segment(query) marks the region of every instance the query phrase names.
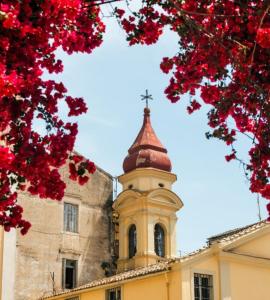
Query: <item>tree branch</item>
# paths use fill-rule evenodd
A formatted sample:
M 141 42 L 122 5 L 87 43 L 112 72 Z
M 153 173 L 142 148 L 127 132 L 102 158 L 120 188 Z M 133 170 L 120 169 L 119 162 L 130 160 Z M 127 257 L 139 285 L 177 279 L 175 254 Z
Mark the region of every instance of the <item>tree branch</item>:
M 111 3 L 123 1 L 121 0 L 109 0 L 107 1 L 85 1 L 90 4 L 83 7 L 85 8 L 90 7 L 99 6 Z
M 180 9 L 180 11 L 186 14 L 197 15 L 202 16 L 206 16 L 221 17 L 242 17 L 238 15 L 232 15 L 218 14 L 214 14 L 199 12 L 193 11 L 189 11 L 182 9 Z
M 268 5 L 268 6 L 264 12 L 260 21 L 257 31 L 257 33 L 260 28 L 261 30 L 261 27 L 266 16 L 270 8 L 270 5 Z M 253 49 L 251 59 L 250 65 L 252 65 L 254 60 L 254 57 L 256 49 L 257 43 L 255 39 L 254 49 L 253 47 Z

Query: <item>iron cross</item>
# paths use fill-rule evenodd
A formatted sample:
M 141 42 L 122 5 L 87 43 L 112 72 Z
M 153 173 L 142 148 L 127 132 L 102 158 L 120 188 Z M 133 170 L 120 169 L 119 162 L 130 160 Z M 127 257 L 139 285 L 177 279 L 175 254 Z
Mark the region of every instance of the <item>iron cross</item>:
M 149 100 L 153 100 L 152 95 L 148 94 L 148 90 L 146 88 L 146 94 L 145 95 L 141 95 L 141 99 L 142 101 L 146 101 L 146 108 L 148 108 L 148 102 Z

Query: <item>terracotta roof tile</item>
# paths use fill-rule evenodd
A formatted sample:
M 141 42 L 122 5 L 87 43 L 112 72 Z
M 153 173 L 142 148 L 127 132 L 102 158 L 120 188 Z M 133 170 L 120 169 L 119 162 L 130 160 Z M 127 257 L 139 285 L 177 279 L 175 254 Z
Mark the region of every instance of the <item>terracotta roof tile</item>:
M 182 262 L 185 261 L 190 258 L 194 258 L 193 257 L 198 255 L 204 252 L 210 248 L 208 245 L 206 246 L 205 246 L 189 253 L 180 257 L 180 261 Z
M 176 262 L 183 262 L 207 251 L 213 243 L 231 242 L 240 238 L 247 234 L 252 233 L 262 228 L 270 225 L 270 223 L 266 221 L 262 221 L 257 223 L 227 231 L 223 233 L 208 238 L 208 244 L 204 247 L 190 253 L 179 258 L 171 259 L 167 260 L 145 267 L 123 272 L 112 276 L 93 281 L 87 284 L 71 290 L 58 292 L 58 293 L 41 298 L 41 299 L 49 299 L 53 296 L 59 296 L 75 292 L 108 284 L 119 283 L 126 280 L 147 275 L 165 271 L 170 269 L 170 264 Z
M 168 260 L 151 265 L 146 267 L 138 268 L 134 270 L 127 271 L 108 277 L 93 281 L 87 284 L 71 290 L 66 291 L 62 291 L 53 295 L 49 295 L 42 298 L 40 299 L 49 299 L 50 297 L 68 294 L 68 293 L 73 292 L 80 291 L 85 289 L 92 288 L 108 284 L 116 283 L 122 281 L 151 274 L 169 270 L 170 267 L 169 264 L 177 260 L 173 259 L 170 259 L 172 260 Z
M 229 242 L 230 242 L 243 236 L 247 234 L 252 233 L 262 228 L 270 225 L 265 219 L 264 221 L 262 221 L 242 227 L 227 231 L 222 233 L 208 238 L 208 244 L 210 245 L 214 243 Z
M 254 232 L 267 226 L 270 226 L 270 223 L 264 220 L 259 222 L 242 227 L 227 231 L 217 235 L 212 236 L 207 239 L 207 245 L 199 249 L 185 255 L 180 258 L 181 261 L 185 261 L 206 251 L 210 248 L 212 244 L 217 243 L 228 243 L 238 239 L 248 234 L 250 234 Z

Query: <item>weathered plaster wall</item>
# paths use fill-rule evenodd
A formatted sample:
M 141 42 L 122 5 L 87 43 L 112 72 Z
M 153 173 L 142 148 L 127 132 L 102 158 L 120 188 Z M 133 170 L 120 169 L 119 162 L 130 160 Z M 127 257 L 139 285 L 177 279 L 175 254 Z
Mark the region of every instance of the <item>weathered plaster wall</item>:
M 15 296 L 14 300 L 27 300 L 35 299 L 53 290 L 53 284 L 56 291 L 62 290 L 62 258 L 78 260 L 78 285 L 81 285 L 97 278 L 104 277 L 104 272 L 100 266 L 102 261 L 110 261 L 110 222 L 112 187 L 112 181 L 109 175 L 99 170 L 92 176 L 90 181 L 86 185 L 82 186 L 69 180 L 67 170 L 64 168 L 63 172 L 67 186 L 66 194 L 63 201 L 59 202 L 50 200 L 38 199 L 25 193 L 20 196 L 19 201 L 25 209 L 24 217 L 32 223 L 32 227 L 30 231 L 25 237 L 17 233 L 16 269 Z M 68 233 L 63 231 L 64 202 L 73 203 L 79 205 L 79 233 Z M 54 274 L 54 285 L 51 275 Z
M 3 254 L 2 285 L 2 300 L 15 300 L 14 295 L 15 282 L 16 260 L 16 233 L 15 231 L 11 231 L 9 232 L 4 232 L 3 235 L 3 243 L 4 247 L 3 250 Z

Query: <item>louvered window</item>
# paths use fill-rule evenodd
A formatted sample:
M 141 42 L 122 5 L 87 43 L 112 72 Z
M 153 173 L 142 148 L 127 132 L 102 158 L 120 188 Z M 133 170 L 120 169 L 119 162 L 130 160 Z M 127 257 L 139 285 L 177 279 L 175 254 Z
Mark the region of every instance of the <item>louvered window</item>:
M 195 300 L 213 300 L 213 276 L 211 275 L 194 273 L 194 295 Z
M 79 296 L 75 296 L 77 297 L 67 298 L 64 300 L 79 300 Z
M 64 203 L 64 231 L 77 233 L 78 231 L 78 205 L 76 205 L 69 203 Z

